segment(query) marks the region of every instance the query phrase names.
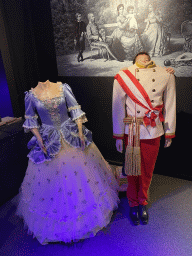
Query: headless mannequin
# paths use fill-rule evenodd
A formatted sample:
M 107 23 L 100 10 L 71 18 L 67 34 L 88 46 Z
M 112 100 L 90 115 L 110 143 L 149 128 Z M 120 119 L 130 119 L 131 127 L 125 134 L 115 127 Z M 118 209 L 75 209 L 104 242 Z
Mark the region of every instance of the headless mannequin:
M 62 84 L 61 82 L 53 83 L 48 80 L 44 81 L 46 82 L 38 82 L 38 85 L 33 89 L 32 90 L 36 97 L 42 101 L 49 100 L 50 100 L 56 97 L 60 97 L 62 92 L 62 89 L 60 85 Z M 32 128 L 31 131 L 36 137 L 40 147 L 45 154 L 47 154 L 46 148 L 44 144 L 41 136 L 39 132 L 38 128 Z M 85 141 L 82 130 L 82 118 L 80 118 L 76 120 L 75 121 L 78 127 L 80 140 L 81 140 L 81 149 L 84 150 L 85 146 Z
M 37 98 L 43 101 L 44 100 L 49 100 L 53 98 L 58 97 L 61 95 L 61 89 L 60 85 L 62 84 L 61 82 L 53 83 L 48 80 L 44 82 L 38 82 L 38 84 L 33 90 Z

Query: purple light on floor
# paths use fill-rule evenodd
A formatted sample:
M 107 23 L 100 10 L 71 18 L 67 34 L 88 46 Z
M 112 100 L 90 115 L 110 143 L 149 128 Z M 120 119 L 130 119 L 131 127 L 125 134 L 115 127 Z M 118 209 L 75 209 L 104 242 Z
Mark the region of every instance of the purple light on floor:
M 0 54 L 0 115 L 2 118 L 8 116 L 13 117 L 13 113 L 11 101 L 8 86 L 5 71 L 1 54 L 1 51 Z

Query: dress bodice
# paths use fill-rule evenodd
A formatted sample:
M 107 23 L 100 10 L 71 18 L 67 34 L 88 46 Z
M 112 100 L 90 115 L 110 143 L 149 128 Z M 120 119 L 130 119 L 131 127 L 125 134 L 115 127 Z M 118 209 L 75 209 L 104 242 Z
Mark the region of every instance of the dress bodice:
M 84 112 L 80 110 L 80 107 L 76 101 L 75 97 L 72 93 L 71 88 L 66 84 L 59 84 L 62 88 L 60 95 L 51 99 L 47 99 L 43 100 L 39 99 L 34 91 L 34 89 L 32 89 L 28 92 L 26 92 L 25 103 L 26 109 L 26 113 L 29 113 L 30 118 L 31 116 L 33 117 L 35 112 L 37 112 L 41 120 L 42 124 L 54 126 L 55 128 L 59 130 L 61 126 L 62 123 L 66 121 L 69 117 L 68 115 L 68 111 L 69 111 L 72 117 L 72 120 L 74 120 L 85 114 Z M 28 117 L 26 114 L 26 118 Z
M 39 131 L 42 137 L 47 150 L 47 156 L 43 153 L 38 144 L 37 140 L 35 136 L 29 141 L 28 146 L 31 150 L 28 156 L 33 162 L 37 163 L 41 163 L 47 160 L 51 160 L 59 151 L 61 147 L 61 137 L 69 144 L 74 147 L 80 147 L 81 145 L 80 139 L 78 135 L 78 128 L 75 120 L 81 118 L 82 122 L 86 122 L 85 113 L 81 110 L 81 106 L 77 102 L 73 94 L 71 89 L 68 84 L 64 84 L 60 83 L 61 91 L 60 96 L 49 99 L 42 100 L 37 97 L 34 90 L 32 89 L 28 92 L 25 93 L 25 117 L 26 119 L 23 125 L 26 132 L 33 128 L 39 128 Z M 87 128 L 83 126 L 83 132 L 85 139 L 85 143 L 87 147 L 92 141 L 92 134 Z M 40 126 L 38 120 L 38 115 L 40 119 L 42 124 Z M 68 112 L 70 112 L 70 118 Z

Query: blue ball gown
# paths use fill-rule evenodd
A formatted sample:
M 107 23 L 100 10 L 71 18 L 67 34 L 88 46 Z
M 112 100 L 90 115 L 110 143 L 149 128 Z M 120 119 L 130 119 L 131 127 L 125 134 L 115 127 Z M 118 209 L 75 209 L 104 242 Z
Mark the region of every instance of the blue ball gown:
M 59 89 L 59 96 L 54 98 L 45 100 L 40 100 L 33 89 L 26 93 L 25 98 L 25 121 L 23 125 L 26 132 L 33 128 L 38 128 L 43 140 L 45 146 L 48 154 L 44 154 L 39 145 L 34 135 L 27 145 L 30 150 L 28 155 L 29 159 L 28 165 L 25 176 L 20 189 L 19 198 L 19 203 L 16 214 L 22 217 L 29 233 L 34 235 L 41 244 L 46 244 L 52 242 L 62 241 L 66 243 L 95 236 L 98 231 L 109 224 L 114 210 L 118 207 L 119 200 L 118 195 L 118 184 L 109 165 L 105 160 L 92 140 L 92 134 L 83 124 L 83 132 L 85 140 L 85 151 L 80 150 L 81 145 L 77 127 L 76 120 L 86 121 L 85 113 L 81 109 L 76 100 L 69 85 L 56 82 Z M 37 112 L 41 120 L 42 124 L 38 125 Z M 67 112 L 70 112 L 70 118 Z

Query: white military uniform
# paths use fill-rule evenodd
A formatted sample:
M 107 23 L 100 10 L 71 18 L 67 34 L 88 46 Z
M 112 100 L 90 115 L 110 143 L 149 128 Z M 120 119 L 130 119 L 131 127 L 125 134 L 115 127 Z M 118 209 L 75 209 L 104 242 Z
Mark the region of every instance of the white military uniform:
M 164 120 L 164 128 L 162 123 L 159 119 L 159 115 L 155 120 L 156 124 L 155 128 L 150 125 L 146 127 L 142 124 L 140 127 L 140 139 L 151 139 L 159 137 L 165 133 L 165 138 L 171 138 L 175 137 L 176 121 L 176 96 L 175 79 L 174 75 L 168 73 L 163 67 L 157 66 L 150 68 L 140 68 L 135 64 L 127 69 L 137 78 L 137 79 L 143 87 L 147 93 L 151 101 L 152 107 L 154 108 L 157 106 L 164 104 L 163 112 Z M 135 103 L 125 92 L 120 85 L 116 79 L 114 80 L 113 95 L 113 137 L 117 139 L 123 139 L 124 134 L 128 134 L 129 125 L 123 123 L 123 119 L 128 116 L 144 117 L 147 110 L 141 106 Z M 126 75 L 123 71 L 119 71 L 118 75 L 124 76 Z

